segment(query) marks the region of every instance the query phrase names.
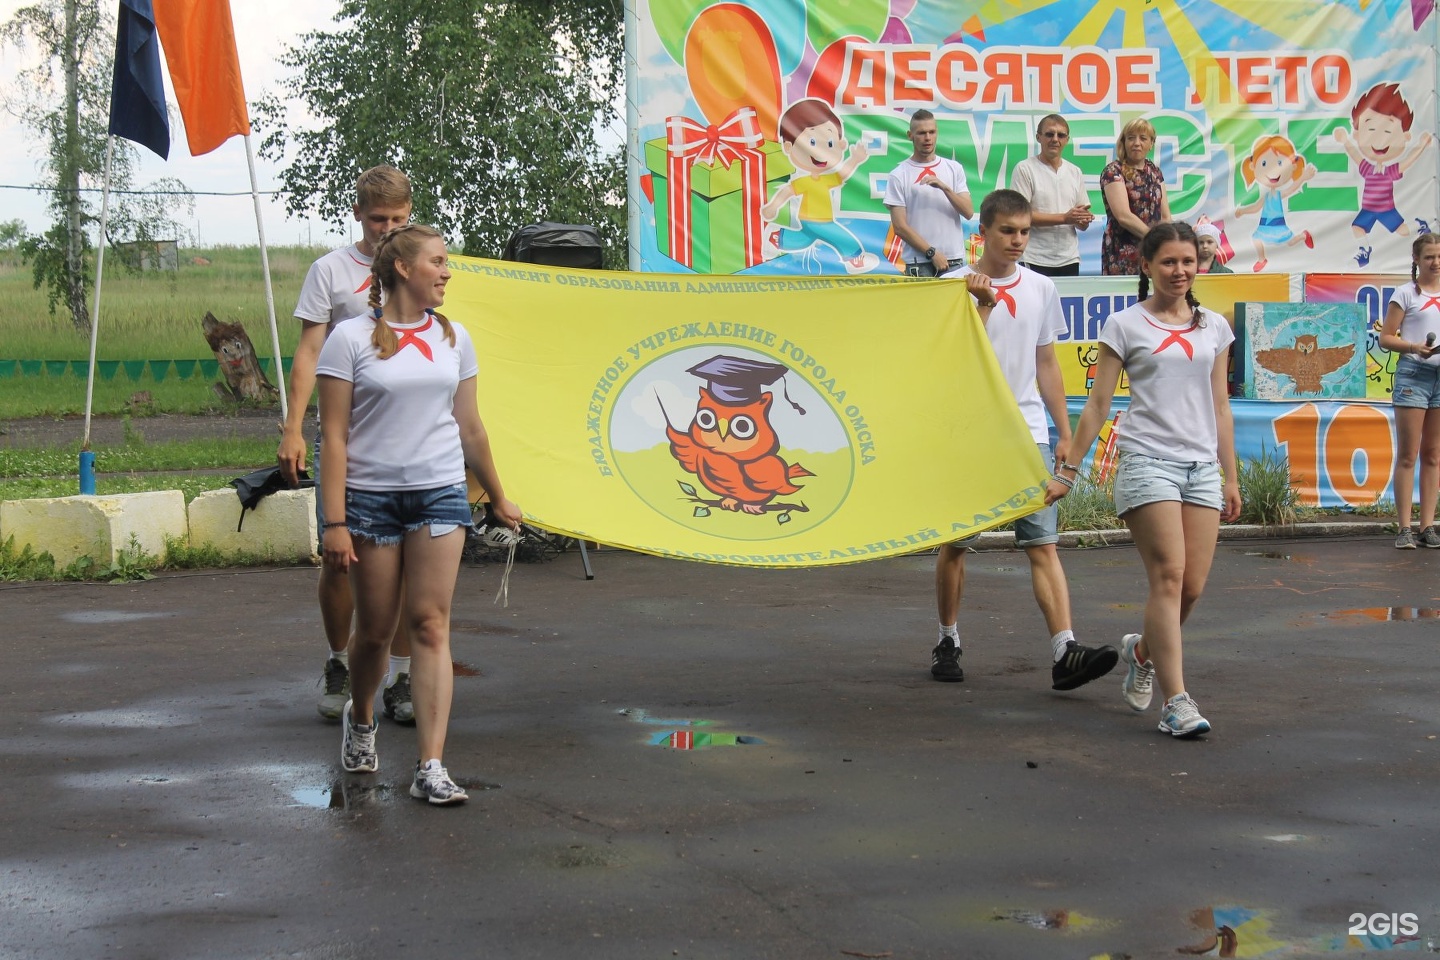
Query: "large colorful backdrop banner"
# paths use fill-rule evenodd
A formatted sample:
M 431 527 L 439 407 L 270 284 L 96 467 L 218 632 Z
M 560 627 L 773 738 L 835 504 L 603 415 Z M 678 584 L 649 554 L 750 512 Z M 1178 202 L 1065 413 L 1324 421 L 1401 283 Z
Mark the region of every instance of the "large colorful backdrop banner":
M 1035 152 L 1036 121 L 1053 111 L 1068 119 L 1072 135 L 1064 154 L 1085 176 L 1094 213 L 1104 214 L 1099 181 L 1124 123 L 1141 116 L 1153 124 L 1172 215 L 1192 222 L 1202 214 L 1222 224 L 1239 272 L 1259 263 L 1276 272 L 1408 271 L 1410 241 L 1438 218 L 1434 0 L 1275 0 L 1241 3 L 1218 0 L 781 0 L 629 0 L 631 266 L 640 271 L 805 275 L 896 271 L 884 198 L 888 174 L 911 153 L 906 121 L 914 109 L 927 108 L 937 116 L 940 155 L 961 163 L 976 207 L 992 189 L 1009 186 L 1016 163 Z M 821 162 L 779 131 L 786 109 L 808 98 L 828 104 L 843 128 Z M 1082 270 L 1098 274 L 1102 218 L 1082 234 Z M 768 203 L 786 186 L 801 186 L 806 203 Z
M 780 567 L 839 564 L 919 551 L 1040 509 L 1050 465 L 1044 464 L 1007 386 L 964 284 L 889 278 L 723 278 L 578 271 L 454 257 L 445 311 L 470 331 L 480 351 L 479 403 L 508 492 L 537 526 L 653 554 L 747 566 Z

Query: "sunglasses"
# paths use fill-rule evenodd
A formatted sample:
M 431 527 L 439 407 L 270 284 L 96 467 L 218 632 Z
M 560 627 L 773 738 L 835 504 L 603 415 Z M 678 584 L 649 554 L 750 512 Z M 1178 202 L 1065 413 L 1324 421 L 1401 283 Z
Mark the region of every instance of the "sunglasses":
M 1069 132 L 1057 131 L 1052 130 L 1041 133 L 1040 136 L 1047 139 L 1051 139 L 1051 138 L 1064 140 L 1069 138 Z

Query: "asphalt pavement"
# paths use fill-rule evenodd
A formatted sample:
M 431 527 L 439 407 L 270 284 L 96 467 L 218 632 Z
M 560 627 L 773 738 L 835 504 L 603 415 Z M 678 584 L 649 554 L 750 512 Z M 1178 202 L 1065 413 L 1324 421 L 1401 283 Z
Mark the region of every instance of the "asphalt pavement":
M 465 565 L 454 615 L 455 703 L 445 761 L 472 799 L 458 808 L 436 809 L 408 797 L 414 730 L 380 722 L 378 775 L 341 774 L 338 727 L 314 712 L 323 653 L 311 568 L 192 572 L 135 584 L 0 584 L 5 791 L 0 810 L 0 957 L 8 958 L 1007 958 L 1176 957 L 1179 950 L 1247 958 L 1433 952 L 1440 933 L 1436 797 L 1439 780 L 1440 551 L 1394 551 L 1386 535 L 1344 540 L 1222 543 L 1206 595 L 1185 634 L 1187 684 L 1215 730 L 1200 741 L 1172 741 L 1121 701 L 1119 672 L 1069 694 L 1050 690 L 1048 644 L 1021 553 L 972 554 L 962 619 L 964 683 L 936 684 L 927 675 L 934 632 L 932 557 L 916 556 L 833 569 L 783 572 L 731 569 L 600 550 L 589 583 L 575 554 L 514 569 L 508 608 L 494 605 L 499 565 Z M 1112 643 L 1139 626 L 1145 578 L 1131 546 L 1063 551 L 1081 640 Z

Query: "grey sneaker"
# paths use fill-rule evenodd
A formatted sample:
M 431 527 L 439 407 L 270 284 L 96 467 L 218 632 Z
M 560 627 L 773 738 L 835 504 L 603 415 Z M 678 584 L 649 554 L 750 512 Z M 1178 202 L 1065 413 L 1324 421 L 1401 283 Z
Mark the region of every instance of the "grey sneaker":
M 326 719 L 337 720 L 341 718 L 343 710 L 350 699 L 351 688 L 349 671 L 345 664 L 332 657 L 327 659 L 322 680 L 324 692 L 316 705 L 319 714 Z
M 1418 537 L 1419 544 L 1424 547 L 1434 549 L 1440 549 L 1440 532 L 1437 532 L 1434 526 L 1430 526 L 1422 529 Z
M 353 703 L 348 700 L 343 707 L 342 724 L 343 729 L 341 758 L 343 768 L 349 773 L 373 773 L 378 771 L 378 757 L 375 745 L 376 724 L 362 725 L 353 723 L 351 719 Z
M 433 759 L 422 765 L 417 762 L 414 779 L 410 788 L 410 795 L 417 799 L 426 799 L 431 805 L 447 805 L 461 803 L 468 800 L 468 794 L 450 778 L 446 769 L 438 761 Z
M 384 689 L 382 696 L 383 704 L 383 712 L 386 717 L 398 724 L 412 725 L 416 722 L 411 692 L 410 677 L 409 673 L 399 673 L 392 684 Z
M 1395 548 L 1404 550 L 1409 549 L 1416 549 L 1416 544 L 1414 536 L 1411 530 L 1408 527 L 1400 531 L 1395 541 Z
M 933 679 L 946 682 L 956 682 L 963 681 L 964 675 L 959 662 L 961 650 L 955 641 L 947 637 L 938 643 L 932 652 L 932 661 L 931 674 Z
M 1198 707 L 1188 693 L 1182 692 L 1166 702 L 1162 708 L 1159 730 L 1168 733 L 1177 738 L 1189 738 L 1210 732 L 1212 726 L 1199 712 Z
M 1153 682 L 1155 670 L 1153 661 L 1147 660 L 1142 663 L 1137 658 L 1136 650 L 1141 638 L 1141 634 L 1128 634 L 1123 637 L 1121 659 L 1127 666 L 1127 672 L 1122 684 L 1122 695 L 1133 711 L 1142 712 L 1150 708 L 1153 694 Z

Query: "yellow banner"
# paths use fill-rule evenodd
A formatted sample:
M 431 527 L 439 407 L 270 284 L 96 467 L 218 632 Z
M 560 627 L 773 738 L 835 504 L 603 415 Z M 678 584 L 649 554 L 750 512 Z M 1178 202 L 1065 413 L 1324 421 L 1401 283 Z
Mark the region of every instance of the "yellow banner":
M 506 490 L 535 526 L 662 556 L 758 567 L 821 566 L 909 553 L 998 525 L 1041 508 L 1048 470 L 1031 439 L 962 282 L 891 278 L 748 278 L 582 271 L 453 256 L 445 312 L 472 333 L 479 356 L 479 402 Z

